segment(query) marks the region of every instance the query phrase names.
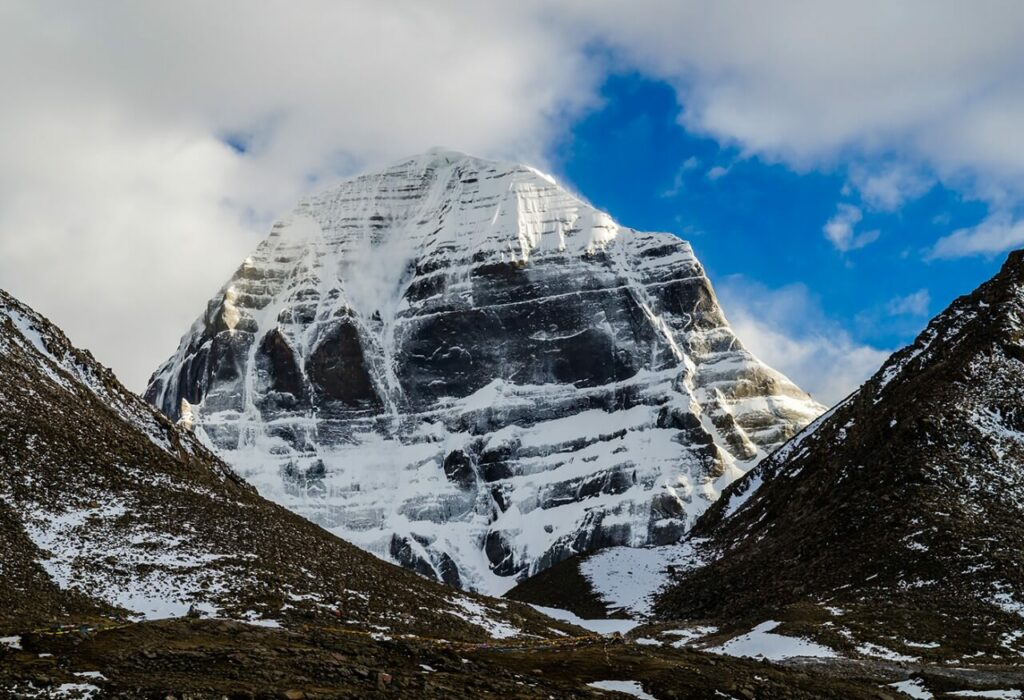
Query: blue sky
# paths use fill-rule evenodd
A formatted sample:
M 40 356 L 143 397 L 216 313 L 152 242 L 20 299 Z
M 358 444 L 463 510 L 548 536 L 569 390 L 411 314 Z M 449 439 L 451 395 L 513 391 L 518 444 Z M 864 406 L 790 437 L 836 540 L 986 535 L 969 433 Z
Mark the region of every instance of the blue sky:
M 848 176 L 841 166 L 825 171 L 800 172 L 753 157 L 745 158 L 710 139 L 689 134 L 678 122 L 680 107 L 670 86 L 633 74 L 611 77 L 602 90 L 606 105 L 577 124 L 555 153 L 564 178 L 593 203 L 634 228 L 672 232 L 690 241 L 714 280 L 738 274 L 774 289 L 793 283 L 806 284 L 821 301 L 824 312 L 837 319 L 860 340 L 887 347 L 908 343 L 922 328 L 927 316 L 938 312 L 957 296 L 968 292 L 997 271 L 1003 254 L 955 260 L 927 260 L 927 251 L 936 240 L 954 230 L 975 225 L 987 215 L 987 207 L 980 201 L 969 201 L 938 185 L 897 211 L 868 213 L 861 222 L 863 230 L 879 230 L 878 240 L 856 250 L 839 251 L 821 230 L 840 202 L 861 206 L 857 197 L 842 194 Z M 927 291 L 931 301 L 918 314 L 888 307 L 891 302 L 922 291 Z M 867 325 L 857 320 L 868 315 L 876 321 Z
M 760 356 L 827 403 L 852 390 L 947 303 L 993 274 L 1009 249 L 1024 246 L 1024 7 L 1020 0 L 873 0 L 814 2 L 803 0 L 524 0 L 514 3 L 298 0 L 246 2 L 243 21 L 234 5 L 188 0 L 167 4 L 111 0 L 99 7 L 60 0 L 12 0 L 0 4 L 0 79 L 6 99 L 0 113 L 0 286 L 42 311 L 138 391 L 243 258 L 304 193 L 438 145 L 485 157 L 531 163 L 554 174 L 628 227 L 674 232 L 692 241 L 740 338 Z
M 989 206 L 931 181 L 916 196 L 893 210 L 870 205 L 850 187 L 850 167 L 841 161 L 828 167 L 796 169 L 785 164 L 743 154 L 708 137 L 692 134 L 680 122 L 682 107 L 672 86 L 634 72 L 610 76 L 601 89 L 602 106 L 577 122 L 551 152 L 560 176 L 585 198 L 626 225 L 643 230 L 668 231 L 690 241 L 724 300 L 727 316 L 735 305 L 764 311 L 774 297 L 801 297 L 771 316 L 770 321 L 798 339 L 844 331 L 854 344 L 887 351 L 909 344 L 932 316 L 994 274 L 1006 256 L 1000 253 L 954 259 L 931 259 L 930 252 L 936 241 L 956 230 L 974 226 L 986 218 Z M 827 237 L 823 228 L 842 206 L 856 207 L 862 214 L 854 230 L 870 233 L 864 246 L 843 250 Z M 882 356 L 872 355 L 867 366 Z

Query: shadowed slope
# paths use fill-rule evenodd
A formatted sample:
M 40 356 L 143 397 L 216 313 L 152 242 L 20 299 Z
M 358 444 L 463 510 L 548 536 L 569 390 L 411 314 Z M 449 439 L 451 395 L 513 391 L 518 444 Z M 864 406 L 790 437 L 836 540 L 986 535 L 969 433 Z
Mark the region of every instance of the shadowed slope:
M 550 622 L 528 608 L 456 592 L 377 559 L 281 507 L 267 502 L 195 439 L 124 388 L 86 352 L 75 349 L 56 327 L 0 290 L 0 524 L 0 632 L 19 633 L 36 626 L 83 620 L 157 618 L 193 613 L 289 623 L 322 621 L 375 631 L 474 639 L 531 634 L 551 635 Z

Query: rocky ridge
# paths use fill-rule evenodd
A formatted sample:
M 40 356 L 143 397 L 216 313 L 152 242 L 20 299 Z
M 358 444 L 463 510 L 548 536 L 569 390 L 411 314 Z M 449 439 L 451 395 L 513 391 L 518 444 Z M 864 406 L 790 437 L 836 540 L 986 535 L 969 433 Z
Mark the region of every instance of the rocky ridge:
M 455 591 L 373 557 L 259 495 L 188 432 L 181 429 L 125 388 L 86 352 L 74 348 L 62 332 L 33 311 L 0 290 L 0 548 L 0 636 L 63 625 L 105 625 L 134 620 L 173 617 L 227 617 L 270 626 L 323 623 L 385 634 L 409 633 L 468 640 L 556 635 L 552 628 L 564 627 L 527 608 Z
M 660 619 L 707 618 L 752 621 L 779 618 L 833 646 L 869 656 L 888 650 L 897 656 L 943 660 L 971 658 L 978 664 L 1020 658 L 1024 644 L 1024 453 L 1024 250 L 1009 255 L 999 274 L 934 318 L 913 344 L 893 355 L 860 389 L 734 484 L 700 521 L 692 534 L 706 562 L 683 573 L 658 598 L 654 612 Z

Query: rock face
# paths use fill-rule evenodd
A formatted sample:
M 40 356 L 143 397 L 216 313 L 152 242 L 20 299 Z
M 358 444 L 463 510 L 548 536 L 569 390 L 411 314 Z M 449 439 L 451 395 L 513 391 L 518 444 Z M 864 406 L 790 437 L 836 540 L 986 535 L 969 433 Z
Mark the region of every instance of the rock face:
M 806 629 L 834 647 L 859 641 L 862 654 L 883 647 L 908 656 L 1016 658 L 1024 651 L 1024 525 L 1021 518 L 1024 507 L 1024 250 L 1012 253 L 998 275 L 936 317 L 912 345 L 896 353 L 861 389 L 775 453 L 730 488 L 702 518 L 691 535 L 707 539 L 702 548 L 712 562 L 686 573 L 661 596 L 654 612 L 666 619 L 790 620 L 818 606 L 814 625 Z
M 172 417 L 182 417 L 264 495 L 369 550 L 453 585 L 493 592 L 575 553 L 611 545 L 675 542 L 726 486 L 823 410 L 783 376 L 760 363 L 743 348 L 725 321 L 708 280 L 689 245 L 674 236 L 624 229 L 532 168 L 488 162 L 453 152 L 433 151 L 351 180 L 302 202 L 271 233 L 209 304 L 171 358 L 153 374 L 145 398 Z
M 474 641 L 525 633 L 550 636 L 552 621 L 526 608 L 447 588 L 380 560 L 262 497 L 193 437 L 118 383 L 111 372 L 69 343 L 63 332 L 0 290 L 0 639 L 57 624 L 107 626 L 113 621 L 176 617 L 214 616 L 254 621 L 264 625 L 344 625 L 352 631 L 409 633 Z

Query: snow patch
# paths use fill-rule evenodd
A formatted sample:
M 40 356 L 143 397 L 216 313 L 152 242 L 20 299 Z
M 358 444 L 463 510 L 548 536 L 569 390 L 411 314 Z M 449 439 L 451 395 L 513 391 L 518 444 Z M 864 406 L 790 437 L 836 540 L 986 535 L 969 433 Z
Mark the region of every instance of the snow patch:
M 702 638 L 717 632 L 719 628 L 712 626 L 699 626 L 691 628 L 668 630 L 661 633 L 663 635 L 670 635 L 678 638 L 672 642 L 672 647 L 681 648 L 689 646 L 695 641 Z
M 94 507 L 70 507 L 61 513 L 33 507 L 25 516 L 25 530 L 32 542 L 46 555 L 38 562 L 61 589 L 86 589 L 92 595 L 145 619 L 159 619 L 185 616 L 192 607 L 208 614 L 216 614 L 216 608 L 203 600 L 222 587 L 222 582 L 214 579 L 206 565 L 226 555 L 193 550 L 186 539 L 151 532 L 139 525 L 129 534 L 114 526 L 119 518 L 129 512 L 128 503 L 113 500 Z M 112 558 L 122 568 L 133 572 L 127 577 L 89 564 Z
M 857 647 L 857 652 L 862 655 L 897 662 L 910 663 L 919 661 L 919 658 L 901 654 L 885 647 L 870 642 L 866 642 Z
M 730 497 L 729 501 L 725 509 L 724 517 L 729 517 L 739 510 L 756 492 L 763 483 L 763 479 L 760 473 L 755 473 L 743 486 L 743 491 L 739 493 L 733 493 Z
M 927 688 L 921 679 L 909 679 L 895 683 L 890 684 L 887 686 L 918 700 L 931 700 L 935 697 Z
M 501 639 L 516 637 L 523 635 L 522 631 L 509 624 L 493 618 L 494 611 L 477 602 L 467 598 L 459 597 L 450 600 L 458 609 L 449 611 L 449 613 L 466 621 L 483 628 L 492 638 Z
M 709 648 L 709 652 L 741 657 L 760 658 L 771 660 L 781 660 L 798 657 L 837 658 L 836 651 L 806 639 L 792 637 L 771 633 L 783 623 L 771 620 L 760 624 L 746 634 L 731 639 L 719 647 Z
M 603 680 L 589 683 L 587 686 L 600 690 L 617 692 L 630 695 L 641 700 L 656 700 L 658 699 L 644 691 L 640 682 L 629 680 Z
M 669 583 L 671 571 L 680 572 L 700 566 L 706 562 L 693 547 L 702 540 L 693 540 L 674 545 L 649 548 L 612 548 L 600 551 L 584 559 L 580 565 L 580 571 L 587 578 L 596 594 L 612 609 L 624 610 L 637 617 L 644 617 L 650 615 L 654 597 Z
M 570 611 L 536 605 L 530 605 L 536 610 L 554 619 L 570 623 L 599 634 L 610 635 L 615 633 L 624 634 L 639 625 L 638 621 L 630 619 L 587 619 L 581 618 Z

